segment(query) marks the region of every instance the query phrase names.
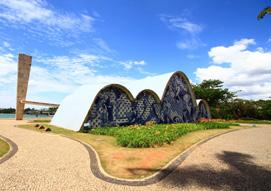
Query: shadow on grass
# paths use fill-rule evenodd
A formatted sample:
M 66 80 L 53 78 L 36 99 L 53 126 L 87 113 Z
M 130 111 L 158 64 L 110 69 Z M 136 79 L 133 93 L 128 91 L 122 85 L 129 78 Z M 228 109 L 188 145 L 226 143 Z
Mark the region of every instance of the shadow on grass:
M 171 174 L 163 180 L 163 183 L 171 187 L 182 187 L 192 185 L 197 185 L 202 187 L 209 188 L 216 190 L 224 189 L 237 191 L 242 190 L 246 191 L 251 190 L 258 190 L 271 191 L 271 171 L 263 167 L 259 166 L 252 162 L 253 157 L 250 155 L 234 152 L 225 151 L 221 154 L 218 154 L 216 157 L 223 162 L 228 165 L 229 169 L 217 170 L 213 169 L 208 166 L 188 166 L 190 167 L 176 169 L 173 173 L 171 173 L 173 169 L 165 170 L 161 173 L 166 174 Z M 148 171 L 153 172 L 158 170 L 156 169 L 127 169 L 132 173 L 136 174 L 144 171 Z

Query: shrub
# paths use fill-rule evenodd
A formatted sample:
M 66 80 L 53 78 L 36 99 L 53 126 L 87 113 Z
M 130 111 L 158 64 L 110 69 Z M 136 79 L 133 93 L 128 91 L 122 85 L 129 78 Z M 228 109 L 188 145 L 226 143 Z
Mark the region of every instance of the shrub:
M 95 128 L 90 131 L 91 134 L 112 136 L 116 137 L 117 143 L 118 144 L 124 147 L 140 148 L 145 147 L 154 147 L 161 146 L 164 144 L 169 144 L 173 141 L 182 136 L 190 132 L 199 130 L 210 129 L 229 128 L 233 123 L 230 123 L 206 122 L 202 123 L 196 123 L 198 124 L 193 123 L 165 124 L 160 124 L 144 126 L 135 125 L 127 127 L 122 127 L 100 128 Z
M 229 126 L 239 126 L 239 124 L 235 123 L 228 123 L 212 122 L 203 122 L 199 123 L 199 125 L 203 125 L 204 127 L 204 129 L 216 129 L 229 128 Z
M 35 119 L 30 122 L 37 123 L 50 123 L 51 121 L 51 119 Z
M 157 122 L 155 121 L 148 121 L 144 124 L 147 126 L 152 126 L 157 124 Z

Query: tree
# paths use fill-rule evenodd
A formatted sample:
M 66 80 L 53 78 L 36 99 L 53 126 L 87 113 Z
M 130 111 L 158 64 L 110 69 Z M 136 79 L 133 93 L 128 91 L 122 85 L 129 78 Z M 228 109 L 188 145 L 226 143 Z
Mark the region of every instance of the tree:
M 233 92 L 226 88 L 223 88 L 223 82 L 219 80 L 205 80 L 201 83 L 196 85 L 192 85 L 195 95 L 197 99 L 205 99 L 210 106 L 211 114 L 213 118 L 234 119 L 260 119 L 271 120 L 271 100 L 257 100 L 259 101 L 241 99 L 236 97 L 237 92 Z
M 266 14 L 271 14 L 271 7 L 267 7 L 262 10 L 260 10 L 262 11 L 258 14 L 257 19 L 260 20 L 264 18 Z
M 48 112 L 52 115 L 54 115 L 55 114 L 57 109 L 59 108 L 55 107 L 49 107 Z
M 259 101 L 255 101 L 256 106 L 257 110 L 256 117 L 258 119 L 271 119 L 271 100 L 257 100 Z
M 256 101 L 240 99 L 235 99 L 234 101 L 229 103 L 231 109 L 230 112 L 232 112 L 234 120 L 235 119 L 253 119 L 257 118 L 257 103 Z
M 232 92 L 228 90 L 230 89 L 224 88 L 223 87 L 223 82 L 219 80 L 204 80 L 202 83 L 194 85 L 192 85 L 192 87 L 196 97 L 196 99 L 202 99 L 206 100 L 210 107 L 215 107 L 222 103 L 228 102 L 232 100 L 235 96 L 236 98 L 236 92 Z
M 201 84 L 192 85 L 193 90 L 197 99 L 202 99 L 206 100 L 210 107 L 211 112 L 211 116 L 214 118 L 219 118 L 230 119 L 234 118 L 235 114 L 232 112 L 232 108 L 233 109 L 231 104 L 236 96 L 237 92 L 233 92 L 228 89 L 223 87 L 223 82 L 219 80 L 204 80 Z
M 10 114 L 11 113 L 15 113 L 15 109 L 13 108 L 0 108 L 0 113 L 6 113 Z

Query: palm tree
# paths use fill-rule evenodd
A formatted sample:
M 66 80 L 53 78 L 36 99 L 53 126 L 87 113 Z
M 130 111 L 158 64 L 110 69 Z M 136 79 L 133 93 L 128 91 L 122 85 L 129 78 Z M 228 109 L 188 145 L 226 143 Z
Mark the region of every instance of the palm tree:
M 263 19 L 266 14 L 271 14 L 271 7 L 270 6 L 265 8 L 258 14 L 257 19 L 259 20 Z

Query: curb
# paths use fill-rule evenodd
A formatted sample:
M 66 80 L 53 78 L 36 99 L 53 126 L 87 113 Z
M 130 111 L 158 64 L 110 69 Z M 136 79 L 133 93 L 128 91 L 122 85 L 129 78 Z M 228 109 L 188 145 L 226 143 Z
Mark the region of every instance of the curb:
M 4 155 L 0 158 L 0 164 L 1 164 L 6 161 L 10 159 L 11 157 L 15 155 L 18 150 L 18 146 L 11 140 L 1 135 L 0 134 L 0 139 L 1 139 L 8 143 L 10 147 L 10 150 Z
M 133 186 L 145 186 L 157 183 L 168 176 L 170 174 L 193 152 L 196 148 L 210 140 L 222 135 L 236 131 L 241 129 L 235 129 L 219 134 L 218 134 L 203 140 L 197 143 L 196 143 L 188 148 L 176 157 L 173 159 L 165 166 L 162 169 L 150 176 L 142 179 L 135 179 L 133 180 L 129 179 L 125 179 L 114 177 L 106 173 L 103 169 L 98 155 L 94 148 L 88 144 L 80 140 L 65 136 L 64 137 L 71 139 L 78 142 L 84 146 L 88 152 L 89 153 L 90 161 L 90 167 L 91 171 L 95 177 L 107 182 L 110 183 L 122 185 Z

